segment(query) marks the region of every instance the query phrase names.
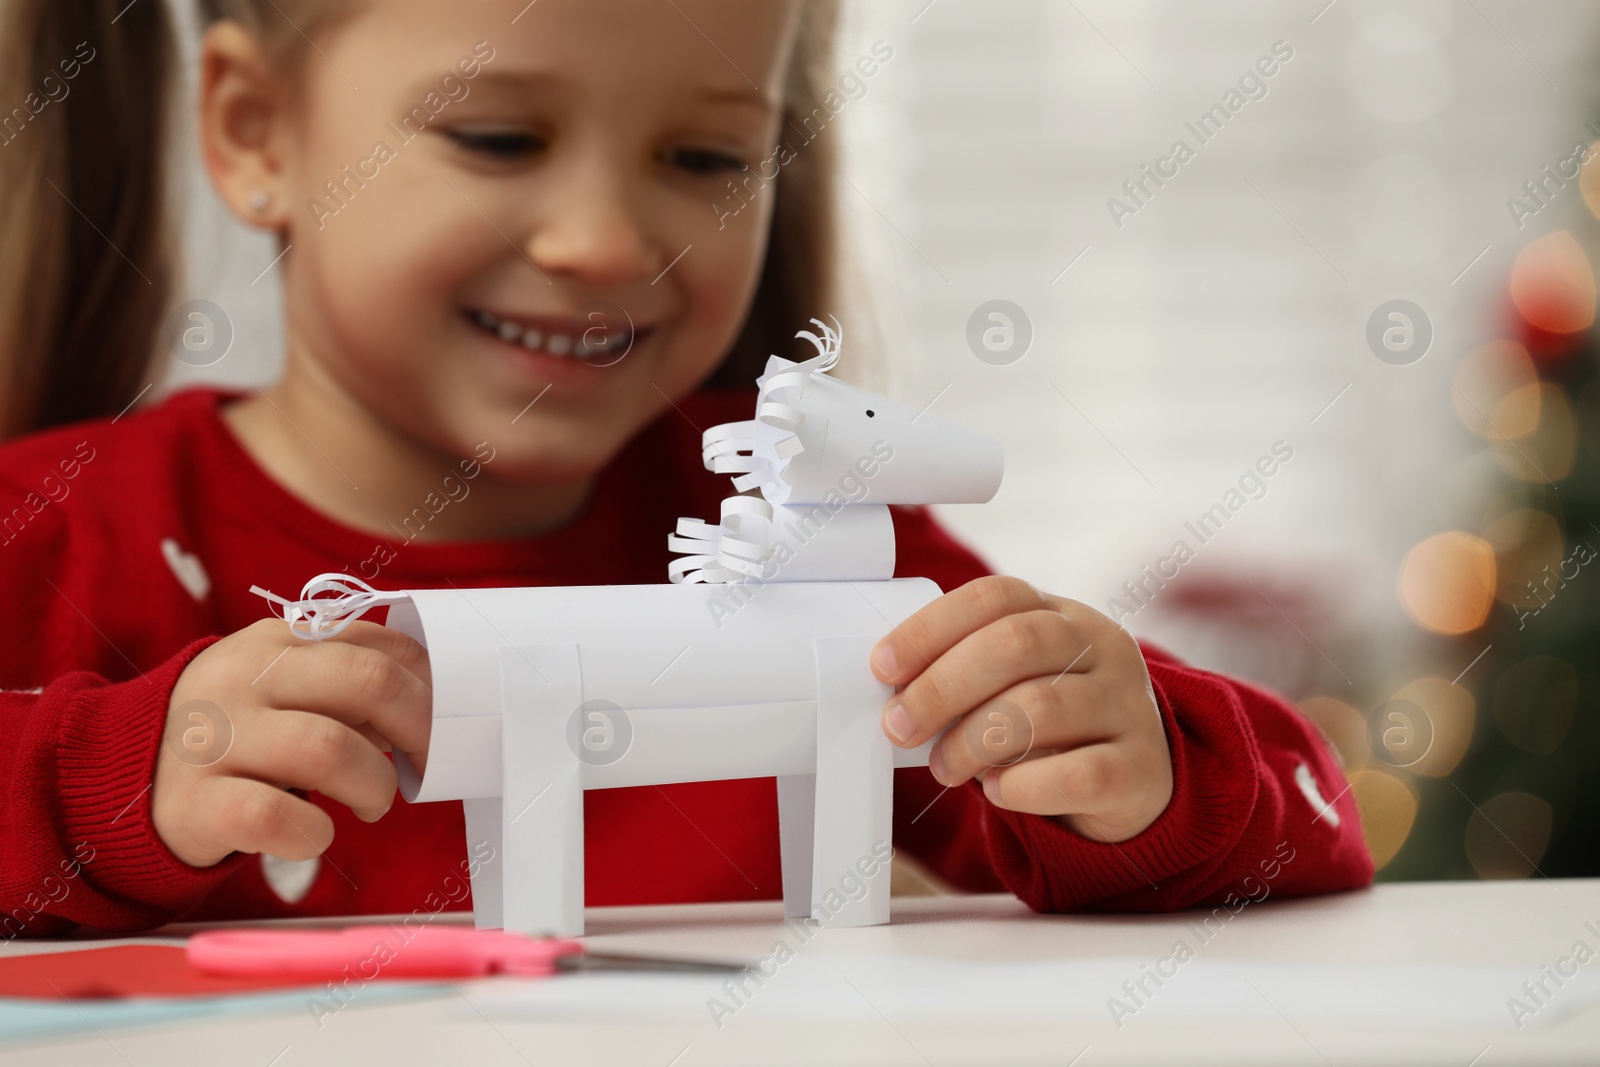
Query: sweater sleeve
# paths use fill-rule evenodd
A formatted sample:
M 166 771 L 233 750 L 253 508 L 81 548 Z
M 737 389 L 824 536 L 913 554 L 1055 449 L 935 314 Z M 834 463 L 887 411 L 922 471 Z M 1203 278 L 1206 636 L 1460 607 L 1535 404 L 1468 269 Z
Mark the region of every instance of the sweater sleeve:
M 1253 686 L 1184 665 L 1149 646 L 1143 650 L 1172 752 L 1174 785 L 1172 800 L 1153 824 L 1136 837 L 1113 845 L 1089 840 L 1050 820 L 982 805 L 993 857 L 1004 884 L 1035 910 L 1161 911 L 1215 903 L 1235 907 L 1268 896 L 1300 896 L 1365 886 L 1374 875 L 1351 789 L 1317 729 L 1286 701 Z
M 176 614 L 146 598 L 136 576 L 119 570 L 113 545 L 137 532 L 81 504 L 76 492 L 49 499 L 7 470 L 0 473 L 0 598 L 11 620 L 0 648 L 0 939 L 57 934 L 79 925 L 112 931 L 155 927 L 186 912 L 239 866 L 238 856 L 203 870 L 189 867 L 173 855 L 155 831 L 151 814 L 151 791 L 171 693 L 183 669 L 209 642 L 197 618 L 175 623 Z
M 0 932 L 0 938 L 58 934 L 79 925 L 108 930 L 134 930 L 162 925 L 196 905 L 238 866 L 239 856 L 202 870 L 176 859 L 158 836 L 151 818 L 151 788 L 170 695 L 179 673 L 211 641 L 199 641 L 140 677 L 115 683 L 87 671 L 71 672 L 34 691 L 0 691 L 0 716 L 9 726 L 0 736 Z
M 1156 911 L 1280 896 L 1304 895 L 1365 886 L 1374 876 L 1353 797 L 1334 756 L 1315 727 L 1288 702 L 1257 687 L 1185 665 L 1153 647 L 1142 646 L 1173 759 L 1174 791 L 1168 806 L 1149 828 L 1128 841 L 1111 844 L 1092 841 L 1047 818 L 995 808 L 974 781 L 945 794 L 924 768 L 900 770 L 896 778 L 895 838 L 954 885 L 973 892 L 1007 887 L 1036 911 Z M 924 509 L 895 509 L 900 558 L 896 574 L 932 577 L 946 592 L 991 570 L 938 526 Z

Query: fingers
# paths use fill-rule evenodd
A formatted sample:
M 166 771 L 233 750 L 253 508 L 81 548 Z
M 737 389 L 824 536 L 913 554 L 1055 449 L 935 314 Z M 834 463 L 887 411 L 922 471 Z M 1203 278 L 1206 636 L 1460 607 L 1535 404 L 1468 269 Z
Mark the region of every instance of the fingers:
M 1116 844 L 1134 837 L 1149 827 L 1166 807 L 1171 795 L 1171 777 L 1145 773 L 1136 750 L 1124 742 L 1100 743 L 990 771 L 983 778 L 984 793 L 991 803 L 1008 810 L 1060 817 L 1062 822 L 1084 838 Z
M 1093 648 L 1077 624 L 1055 609 L 1041 609 L 1006 615 L 969 633 L 890 699 L 885 711 L 885 729 L 908 747 L 922 742 L 958 717 L 1012 685 L 1039 676 L 1056 677 L 1065 667 L 1081 673 L 1094 666 Z
M 169 704 L 169 730 L 185 704 L 203 699 L 223 708 L 238 735 L 218 761 L 198 762 L 166 745 L 158 762 L 151 807 L 158 834 L 175 857 L 193 866 L 211 866 L 233 851 L 264 852 L 294 860 L 316 855 L 333 839 L 333 820 L 315 804 L 284 791 L 288 788 L 315 790 L 348 807 L 361 819 L 374 822 L 392 805 L 398 776 L 384 753 L 393 746 L 409 753 L 425 753 L 431 726 L 431 672 L 426 651 L 416 640 L 386 627 L 358 621 L 334 640 L 312 643 L 287 635 L 280 620 L 261 620 L 203 650 L 179 677 Z
M 396 629 L 370 622 L 358 621 L 353 623 L 334 640 L 348 644 L 359 645 L 386 654 L 432 689 L 431 666 L 426 649 L 416 640 Z
M 247 776 L 274 785 L 314 790 L 349 807 L 363 821 L 374 822 L 392 806 L 398 783 L 394 766 L 377 747 L 351 727 L 325 715 L 274 709 L 250 718 L 243 744 L 235 745 L 224 765 L 225 773 Z
M 1082 675 L 1068 674 L 1056 680 L 1036 678 L 1010 688 L 979 705 L 941 739 L 930 754 L 929 769 L 942 785 L 955 786 L 988 768 L 1004 768 L 1018 763 L 1031 754 L 1066 750 L 1113 739 L 1122 730 L 1109 702 L 1101 697 Z
M 871 660 L 874 671 L 881 680 L 896 685 L 906 684 L 969 634 L 1006 615 L 1050 607 L 1047 596 L 1019 579 L 999 576 L 987 576 L 973 581 L 931 602 L 905 620 L 875 646 Z
M 992 771 L 984 777 L 984 791 L 991 803 L 1009 810 L 1044 815 L 1092 815 L 1116 807 L 1128 790 L 1131 766 L 1119 745 L 1105 743 L 1090 745 L 1046 758 L 1028 760 Z
M 261 700 L 270 706 L 317 712 L 354 728 L 367 724 L 394 747 L 407 752 L 425 752 L 428 743 L 432 714 L 432 687 L 411 667 L 406 666 L 385 648 L 371 647 L 369 634 L 352 641 L 336 640 L 290 646 L 277 666 L 258 681 Z M 396 649 L 404 653 L 404 645 L 391 645 Z
M 196 798 L 203 811 L 195 813 L 194 837 L 212 842 L 217 854 L 210 862 L 215 863 L 230 852 L 266 853 L 290 860 L 305 860 L 326 850 L 335 835 L 331 817 L 317 805 L 273 787 L 244 778 L 211 775 L 198 785 Z

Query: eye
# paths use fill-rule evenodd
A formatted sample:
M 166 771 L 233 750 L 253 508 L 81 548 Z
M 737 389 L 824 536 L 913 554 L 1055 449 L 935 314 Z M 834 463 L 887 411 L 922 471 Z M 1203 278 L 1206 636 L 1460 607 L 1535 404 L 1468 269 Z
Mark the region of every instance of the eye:
M 875 412 L 871 409 L 867 409 L 865 413 L 867 417 L 871 418 L 875 416 Z
M 729 154 L 710 149 L 689 148 L 672 150 L 667 155 L 667 159 L 670 164 L 691 173 L 708 175 L 729 171 L 743 171 L 746 165 L 743 161 Z
M 531 155 L 544 147 L 543 139 L 524 132 L 509 130 L 497 130 L 477 131 L 451 130 L 446 133 L 453 141 L 470 152 L 496 159 L 509 160 Z

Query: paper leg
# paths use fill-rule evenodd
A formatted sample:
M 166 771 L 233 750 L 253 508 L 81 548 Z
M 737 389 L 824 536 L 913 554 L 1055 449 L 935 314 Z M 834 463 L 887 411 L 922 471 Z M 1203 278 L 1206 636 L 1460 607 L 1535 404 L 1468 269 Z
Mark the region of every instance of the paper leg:
M 812 868 L 815 830 L 816 774 L 777 776 L 777 788 L 784 909 L 785 916 L 803 918 L 812 914 Z
M 581 676 L 576 644 L 550 644 L 501 649 L 500 663 L 502 684 L 504 823 L 504 927 L 507 931 L 577 937 L 583 933 L 584 869 L 583 793 L 580 761 L 567 740 L 567 722 L 582 702 Z
M 870 674 L 869 656 L 878 636 L 820 637 L 814 643 L 817 666 L 817 768 L 812 903 L 814 916 L 828 925 L 846 927 L 880 924 L 889 921 L 890 868 L 886 859 L 892 830 L 893 747 L 880 726 L 882 709 L 893 689 Z
M 469 863 L 475 864 L 475 872 L 471 877 L 474 923 L 480 929 L 502 928 L 504 923 L 502 808 L 503 802 L 501 797 L 467 799 L 463 801 Z

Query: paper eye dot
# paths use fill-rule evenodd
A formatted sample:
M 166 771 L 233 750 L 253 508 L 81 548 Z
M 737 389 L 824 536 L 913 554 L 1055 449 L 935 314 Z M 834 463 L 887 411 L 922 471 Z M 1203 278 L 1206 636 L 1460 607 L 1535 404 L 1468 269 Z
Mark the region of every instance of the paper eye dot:
M 875 417 L 875 413 L 872 409 L 867 409 L 865 413 L 868 418 Z

